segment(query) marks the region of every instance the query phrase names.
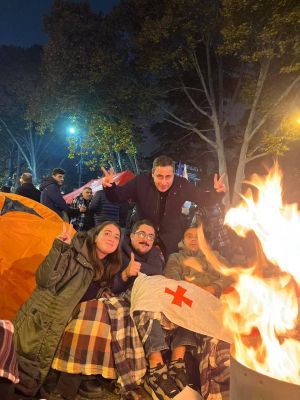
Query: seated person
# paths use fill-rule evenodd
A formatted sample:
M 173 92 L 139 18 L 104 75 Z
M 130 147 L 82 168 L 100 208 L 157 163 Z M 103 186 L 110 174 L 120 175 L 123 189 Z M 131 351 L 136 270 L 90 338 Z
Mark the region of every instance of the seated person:
M 77 318 L 79 306 L 89 300 L 96 299 L 102 296 L 106 288 L 110 288 L 111 283 L 121 264 L 120 241 L 120 227 L 114 223 L 108 221 L 87 232 L 78 233 L 71 241 L 71 229 L 67 230 L 65 225 L 62 233 L 56 238 L 48 255 L 39 267 L 36 273 L 36 288 L 27 301 L 22 305 L 15 318 L 15 341 L 20 373 L 20 383 L 17 388 L 23 393 L 30 396 L 35 396 L 43 383 L 50 369 L 62 336 L 69 321 Z M 56 390 L 60 398 L 74 399 L 83 375 L 62 373 L 60 382 Z
M 147 220 L 139 220 L 133 225 L 130 237 L 124 239 L 121 246 L 122 254 L 122 265 L 121 270 L 117 273 L 112 286 L 112 291 L 117 294 L 125 291 L 131 288 L 135 279 L 139 272 L 141 272 L 147 275 L 163 275 L 164 260 L 161 252 L 158 248 L 153 246 L 155 239 L 155 229 L 153 224 Z
M 16 383 L 19 381 L 18 372 L 15 349 L 13 341 L 13 336 L 14 328 L 12 323 L 8 320 L 0 320 L 0 396 L 1 400 L 9 400 L 13 399 L 14 388 Z
M 180 326 L 172 330 L 168 336 L 162 326 L 162 320 L 156 319 L 152 321 L 152 326 L 148 337 L 144 344 L 144 347 L 149 369 L 146 378 L 145 387 L 147 391 L 160 400 L 174 398 L 188 383 L 184 358 L 188 347 L 197 352 L 201 352 L 200 370 L 201 394 L 205 398 L 210 394 L 218 394 L 223 393 L 228 394 L 229 376 L 229 344 L 214 338 L 204 336 L 186 329 Z M 190 227 L 185 230 L 183 240 L 179 244 L 180 252 L 171 254 L 164 270 L 164 275 L 169 278 L 177 280 L 183 280 L 196 285 L 216 296 L 220 296 L 222 289 L 228 286 L 229 282 L 213 269 L 199 248 L 196 227 Z M 162 351 L 170 349 L 171 347 L 171 356 L 169 366 L 165 363 Z M 144 337 L 139 321 L 135 318 L 140 335 Z M 215 368 L 210 367 L 214 356 Z M 145 330 L 147 330 L 147 317 L 145 321 Z M 152 319 L 151 312 L 146 312 Z M 166 341 L 170 338 L 171 346 Z

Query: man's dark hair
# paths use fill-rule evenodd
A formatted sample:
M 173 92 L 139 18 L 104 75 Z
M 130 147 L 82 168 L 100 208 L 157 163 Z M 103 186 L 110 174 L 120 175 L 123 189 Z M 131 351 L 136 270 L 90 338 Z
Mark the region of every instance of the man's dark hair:
M 154 159 L 153 164 L 152 171 L 156 170 L 155 169 L 155 168 L 160 167 L 171 166 L 175 171 L 174 161 L 170 157 L 163 155 L 160 156 Z
M 141 219 L 143 220 L 138 220 L 138 221 L 134 223 L 133 227 L 132 225 L 131 233 L 133 233 L 137 232 L 141 225 L 146 225 L 151 226 L 154 230 L 156 235 L 156 229 L 154 224 L 150 221 L 146 219 Z
M 32 183 L 32 174 L 27 172 L 26 172 L 22 174 L 21 177 L 22 181 L 26 183 Z
M 54 176 L 59 174 L 64 175 L 65 175 L 65 170 L 64 170 L 60 168 L 54 168 L 52 171 L 51 175 Z

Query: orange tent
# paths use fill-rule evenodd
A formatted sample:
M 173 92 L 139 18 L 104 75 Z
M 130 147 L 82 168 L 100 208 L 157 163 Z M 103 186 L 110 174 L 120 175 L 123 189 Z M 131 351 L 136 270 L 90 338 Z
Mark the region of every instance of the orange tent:
M 62 232 L 63 222 L 61 218 L 54 212 L 43 205 L 25 197 L 14 194 L 0 192 L 0 288 L 1 292 L 0 299 L 0 319 L 12 319 L 15 315 L 20 306 L 30 295 L 35 287 L 35 272 L 37 268 L 48 253 L 52 245 L 54 238 Z
M 94 193 L 102 189 L 102 178 L 97 178 L 99 179 L 94 179 L 88 182 L 84 185 L 78 189 L 77 189 L 72 192 L 65 195 L 64 196 L 65 201 L 69 204 L 71 204 L 72 200 L 81 193 L 84 187 L 89 187 L 91 188 L 93 193 Z M 113 179 L 116 184 L 117 185 L 121 186 L 123 185 L 135 177 L 134 173 L 129 170 L 127 170 L 122 172 L 115 175 Z

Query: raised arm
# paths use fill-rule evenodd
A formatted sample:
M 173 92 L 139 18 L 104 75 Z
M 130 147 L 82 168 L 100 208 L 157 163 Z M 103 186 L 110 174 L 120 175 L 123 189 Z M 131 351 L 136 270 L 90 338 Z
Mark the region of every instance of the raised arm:
M 44 260 L 41 264 L 36 272 L 36 282 L 39 287 L 49 288 L 57 284 L 65 274 L 70 254 L 70 248 L 71 238 L 73 226 L 71 224 L 67 229 L 67 225 L 63 222 L 63 228 L 62 232 L 54 241 L 52 247 L 50 251 Z

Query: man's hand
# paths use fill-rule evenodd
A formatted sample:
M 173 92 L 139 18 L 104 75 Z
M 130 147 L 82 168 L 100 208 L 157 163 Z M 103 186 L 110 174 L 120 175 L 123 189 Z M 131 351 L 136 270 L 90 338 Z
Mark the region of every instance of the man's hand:
M 65 222 L 63 222 L 63 229 L 62 233 L 58 236 L 57 235 L 57 239 L 58 239 L 63 242 L 67 244 L 69 244 L 71 243 L 73 226 L 74 225 L 70 224 L 68 230 Z
M 85 213 L 87 210 L 85 206 L 81 206 L 79 209 L 80 213 Z
M 131 252 L 131 256 L 130 261 L 126 269 L 125 270 L 127 278 L 134 276 L 137 276 L 140 271 L 141 267 L 141 263 L 136 261 L 135 262 L 134 254 L 135 253 Z
M 225 174 L 222 174 L 218 180 L 218 176 L 217 172 L 214 176 L 214 187 L 217 192 L 226 192 L 226 187 L 224 183 L 223 184 L 224 177 L 225 179 Z
M 102 186 L 105 187 L 111 187 L 113 182 L 113 180 L 114 172 L 112 168 L 110 168 L 109 172 L 103 167 L 101 167 L 103 174 L 104 172 L 104 177 L 102 179 Z

